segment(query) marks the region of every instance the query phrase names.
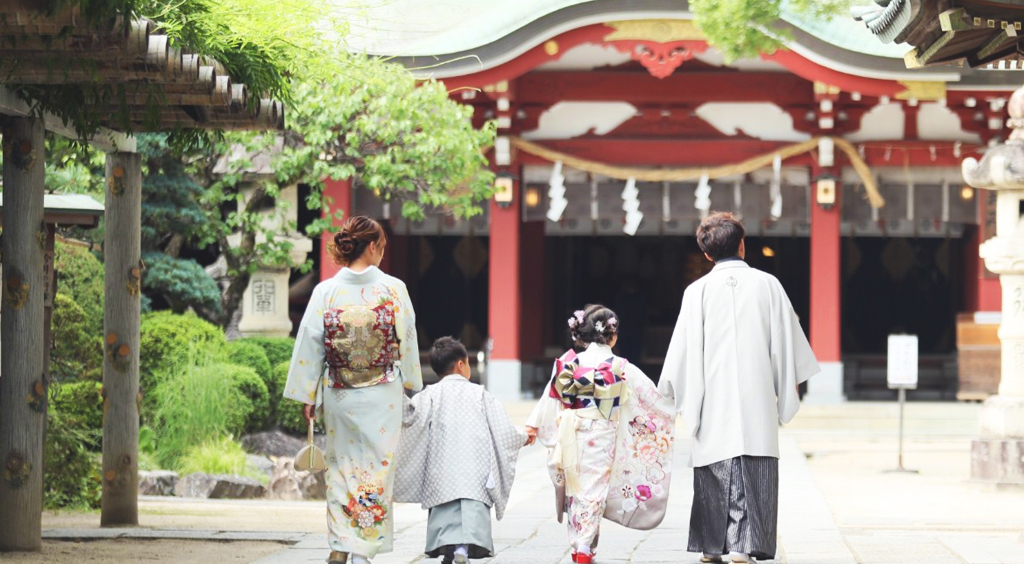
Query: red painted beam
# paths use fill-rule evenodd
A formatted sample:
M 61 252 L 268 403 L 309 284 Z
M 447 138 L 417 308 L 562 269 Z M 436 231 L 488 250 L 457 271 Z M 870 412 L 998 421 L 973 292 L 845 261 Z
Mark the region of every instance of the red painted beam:
M 475 89 L 505 81 L 509 81 L 547 62 L 556 60 L 568 50 L 581 44 L 590 43 L 600 44 L 606 36 L 615 30 L 602 24 L 595 24 L 568 31 L 551 40 L 557 45 L 557 51 L 552 55 L 546 48 L 546 42 L 534 47 L 507 63 L 475 73 L 441 79 L 448 90 L 467 88 Z
M 622 101 L 635 105 L 668 104 L 700 104 L 711 101 L 720 102 L 771 102 L 781 105 L 814 105 L 813 84 L 805 79 L 792 74 L 775 72 L 678 72 L 660 80 L 643 71 L 632 72 L 616 71 L 553 71 L 529 73 L 516 79 L 517 103 L 549 106 L 560 101 Z
M 786 50 L 780 50 L 770 55 L 761 55 L 762 59 L 776 62 L 797 75 L 807 80 L 822 82 L 826 84 L 839 87 L 842 91 L 853 92 L 875 96 L 892 96 L 907 89 L 894 80 L 885 80 L 862 77 L 841 72 L 816 63 L 792 51 Z

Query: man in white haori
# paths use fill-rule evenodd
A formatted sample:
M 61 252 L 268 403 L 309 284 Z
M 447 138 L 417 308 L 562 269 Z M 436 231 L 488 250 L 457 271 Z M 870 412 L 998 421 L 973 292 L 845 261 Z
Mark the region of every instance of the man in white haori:
M 689 552 L 703 552 L 703 562 L 721 562 L 724 554 L 736 562 L 746 562 L 754 558 L 773 559 L 776 549 L 778 490 L 778 425 L 789 422 L 800 408 L 798 385 L 821 371 L 787 295 L 776 277 L 746 265 L 743 225 L 728 212 L 708 215 L 697 230 L 698 243 L 707 258 L 716 263 L 711 272 L 687 287 L 661 375 L 659 390 L 668 397 L 674 397 L 676 408 L 683 416 L 685 431 L 692 437 L 691 464 L 694 468 L 694 493 L 688 545 Z

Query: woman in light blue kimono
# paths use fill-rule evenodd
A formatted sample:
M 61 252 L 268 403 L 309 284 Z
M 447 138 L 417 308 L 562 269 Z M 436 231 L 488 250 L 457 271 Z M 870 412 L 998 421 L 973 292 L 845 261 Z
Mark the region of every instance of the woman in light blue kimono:
M 330 247 L 331 255 L 343 267 L 335 276 L 316 285 L 298 331 L 284 397 L 304 403 L 305 418 L 312 419 L 321 407 L 327 430 L 327 497 L 330 564 L 344 564 L 350 554 L 352 564 L 365 564 L 379 552 L 391 552 L 393 537 L 392 500 L 394 478 L 392 465 L 399 441 L 403 410 L 403 388 L 418 391 L 423 388 L 414 313 L 405 283 L 379 270 L 386 243 L 386 235 L 377 221 L 358 215 L 347 220 Z

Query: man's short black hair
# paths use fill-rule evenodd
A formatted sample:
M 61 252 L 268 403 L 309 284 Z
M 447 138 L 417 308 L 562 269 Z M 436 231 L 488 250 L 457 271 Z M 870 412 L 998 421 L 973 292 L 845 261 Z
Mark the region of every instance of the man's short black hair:
M 430 365 L 433 370 L 440 378 L 453 373 L 456 363 L 460 360 L 468 361 L 469 357 L 468 352 L 464 345 L 458 340 L 449 336 L 436 339 L 431 348 L 429 356 L 430 360 Z
M 698 228 L 696 235 L 699 247 L 715 262 L 738 255 L 739 247 L 745 236 L 745 230 L 741 222 L 728 212 L 716 212 L 711 214 L 702 221 Z

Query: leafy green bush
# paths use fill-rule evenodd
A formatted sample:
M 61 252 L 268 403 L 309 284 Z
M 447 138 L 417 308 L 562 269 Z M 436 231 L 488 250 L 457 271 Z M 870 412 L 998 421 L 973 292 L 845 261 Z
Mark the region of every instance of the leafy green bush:
M 100 380 L 102 376 L 103 353 L 102 338 L 102 328 L 96 330 L 93 321 L 89 319 L 84 308 L 76 302 L 73 297 L 63 293 L 57 293 L 54 298 L 54 306 L 51 326 L 54 347 L 50 350 L 50 368 L 52 376 L 59 380 L 75 378 L 80 379 Z
M 224 406 L 227 416 L 227 431 L 235 436 L 241 436 L 244 432 L 262 429 L 266 420 L 270 407 L 269 395 L 266 384 L 252 368 L 231 364 L 219 364 L 214 366 L 224 374 L 230 383 L 230 393 L 225 399 Z
M 253 369 L 270 388 L 271 365 L 263 348 L 256 344 L 242 340 L 236 340 L 227 343 L 224 353 L 225 358 L 229 363 Z
M 97 335 L 101 334 L 103 329 L 104 285 L 104 265 L 92 252 L 82 246 L 60 243 L 55 243 L 54 267 L 60 292 L 69 296 L 84 310 L 86 319 L 92 332 Z
M 246 452 L 239 443 L 228 437 L 219 437 L 204 442 L 189 448 L 179 462 L 177 469 L 181 475 L 187 475 L 192 473 L 229 474 L 244 476 L 258 480 L 266 484 L 269 479 L 267 475 L 252 468 L 247 463 Z
M 89 380 L 80 380 L 78 381 L 67 381 L 55 384 L 51 388 L 51 407 L 78 427 L 90 431 L 101 431 L 103 422 L 102 389 L 102 383 Z
M 302 413 L 303 404 L 280 397 L 286 385 L 290 361 L 285 361 L 276 365 L 273 370 L 273 376 L 277 389 L 281 391 L 278 395 L 278 403 L 274 412 L 274 421 L 279 428 L 287 432 L 298 434 L 305 434 L 307 430 L 307 424 Z
M 152 408 L 152 435 L 146 434 L 147 448 L 153 448 L 155 442 L 155 455 L 160 465 L 165 468 L 175 468 L 180 458 L 192 447 L 203 442 L 228 434 L 228 398 L 232 391 L 232 382 L 223 369 L 223 365 L 212 363 L 208 357 L 186 359 L 165 373 L 148 398 Z
M 266 355 L 271 366 L 277 366 L 280 362 L 290 361 L 296 340 L 290 337 L 246 337 L 237 341 L 244 342 L 258 345 L 263 348 Z
M 99 432 L 86 429 L 74 418 L 62 413 L 57 409 L 51 409 L 48 414 L 46 440 L 44 451 L 44 466 L 45 470 L 43 499 L 45 507 L 51 509 L 65 507 L 97 508 L 100 504 L 101 494 L 101 467 L 98 455 L 89 451 L 100 443 Z
M 146 393 L 155 386 L 162 377 L 164 373 L 194 361 L 205 362 L 206 358 L 219 352 L 226 342 L 223 332 L 219 327 L 201 319 L 193 314 L 175 314 L 166 310 L 144 315 L 141 324 L 140 357 L 140 386 Z

